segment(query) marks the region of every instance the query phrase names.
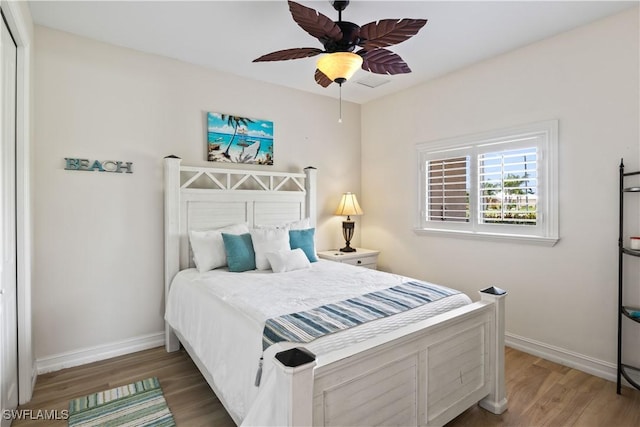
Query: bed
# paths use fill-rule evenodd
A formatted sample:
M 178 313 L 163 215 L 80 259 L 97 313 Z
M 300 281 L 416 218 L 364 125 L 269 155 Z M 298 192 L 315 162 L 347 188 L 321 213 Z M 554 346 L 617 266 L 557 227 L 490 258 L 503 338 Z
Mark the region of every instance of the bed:
M 165 159 L 165 259 L 166 351 L 176 351 L 183 345 L 235 422 L 244 425 L 443 425 L 476 403 L 495 414 L 503 413 L 507 406 L 504 378 L 504 291 L 491 287 L 480 292 L 480 300 L 474 303 L 465 295 L 453 290 L 429 304 L 376 320 L 305 343 L 281 342 L 267 346 L 261 339 L 266 320 L 325 304 L 352 299 L 357 295 L 381 292 L 388 288 L 413 283 L 414 279 L 323 260 L 313 263 L 308 268 L 282 273 L 261 270 L 235 273 L 222 268 L 200 273 L 194 268 L 189 240 L 189 231 L 218 228 L 241 221 L 251 226 L 271 226 L 307 219 L 314 227 L 316 208 L 316 169 L 308 168 L 302 173 L 267 172 L 182 166 L 180 159 L 171 156 Z

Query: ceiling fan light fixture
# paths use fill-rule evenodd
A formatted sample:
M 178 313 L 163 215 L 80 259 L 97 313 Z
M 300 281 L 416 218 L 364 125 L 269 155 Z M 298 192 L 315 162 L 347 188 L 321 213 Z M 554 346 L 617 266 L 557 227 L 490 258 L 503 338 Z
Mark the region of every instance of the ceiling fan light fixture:
M 363 59 L 360 55 L 350 52 L 336 52 L 321 56 L 317 62 L 317 68 L 329 78 L 336 83 L 341 84 L 350 79 L 353 75 L 362 65 Z

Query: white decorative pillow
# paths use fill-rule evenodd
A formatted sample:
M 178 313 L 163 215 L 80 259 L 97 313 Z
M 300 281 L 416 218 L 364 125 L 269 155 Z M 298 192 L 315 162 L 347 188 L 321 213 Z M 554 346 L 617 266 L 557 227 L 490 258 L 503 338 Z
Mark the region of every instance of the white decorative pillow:
M 267 228 L 261 228 L 259 229 L 253 229 L 250 231 L 254 249 L 256 269 L 261 270 L 266 270 L 270 268 L 270 264 L 266 256 L 266 253 L 271 252 L 276 252 L 282 250 L 290 250 L 289 241 L 289 234 L 287 229 Z
M 284 225 L 289 229 L 292 230 L 297 230 L 306 229 L 310 228 L 310 220 L 308 217 L 301 220 L 297 221 L 290 222 Z
M 280 229 L 291 229 L 295 230 L 302 229 L 306 229 L 310 228 L 310 220 L 308 217 L 301 220 L 273 225 L 257 225 L 255 229 L 263 229 L 267 228 L 271 229 L 275 228 Z
M 189 234 L 190 242 L 193 254 L 193 258 L 196 268 L 201 273 L 214 269 L 226 266 L 227 262 L 224 244 L 222 237 L 222 233 L 233 234 L 237 235 L 249 233 L 248 225 L 245 222 L 240 224 L 235 224 L 212 230 L 191 230 Z
M 270 252 L 266 254 L 268 260 L 274 273 L 278 273 L 302 269 L 309 268 L 311 264 L 308 259 L 303 250 L 298 248 L 293 250 L 283 250 L 276 252 Z

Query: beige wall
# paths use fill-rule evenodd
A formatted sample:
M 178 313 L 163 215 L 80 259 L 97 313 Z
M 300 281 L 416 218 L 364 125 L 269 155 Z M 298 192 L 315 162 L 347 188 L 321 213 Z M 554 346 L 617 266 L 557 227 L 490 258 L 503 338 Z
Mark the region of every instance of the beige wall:
M 640 168 L 639 131 L 639 41 L 638 12 L 637 8 L 480 63 L 399 94 L 366 104 L 362 109 L 362 203 L 366 208 L 362 230 L 362 246 L 382 250 L 379 264 L 382 268 L 455 287 L 477 298 L 477 290 L 488 285 L 496 285 L 508 289 L 507 332 L 550 349 L 556 348 L 567 355 L 574 353 L 587 364 L 592 357 L 599 366 L 610 367 L 616 357 L 617 264 L 617 169 L 621 156 L 632 169 Z M 416 221 L 417 199 L 417 166 L 415 144 L 512 126 L 559 118 L 559 180 L 560 242 L 553 248 L 501 242 L 488 242 L 436 236 L 418 236 L 411 230 Z M 629 298 L 640 305 L 638 263 L 631 259 Z M 636 234 L 640 232 L 637 199 L 629 209 L 636 221 L 626 231 Z M 637 340 L 628 353 L 638 359 L 638 328 L 630 334 Z
M 61 364 L 94 347 L 162 332 L 163 268 L 162 158 L 172 153 L 182 158 L 185 165 L 205 165 L 206 111 L 211 111 L 272 120 L 275 128 L 275 166 L 255 167 L 281 171 L 298 171 L 310 164 L 318 169 L 319 187 L 318 249 L 327 249 L 341 245 L 340 219 L 332 215 L 342 191 L 360 192 L 360 106 L 346 102 L 343 106 L 343 124 L 337 124 L 337 100 L 220 73 L 169 59 L 109 45 L 42 27 L 36 27 L 34 175 L 35 245 L 33 298 L 35 350 L 40 360 L 59 355 Z M 64 157 L 133 161 L 133 175 L 64 171 Z

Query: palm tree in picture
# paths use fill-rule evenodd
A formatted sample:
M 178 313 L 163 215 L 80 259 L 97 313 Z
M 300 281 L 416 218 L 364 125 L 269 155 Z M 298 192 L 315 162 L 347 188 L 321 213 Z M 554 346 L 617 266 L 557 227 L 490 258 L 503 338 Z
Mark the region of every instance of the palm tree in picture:
M 222 154 L 228 159 L 230 159 L 230 155 L 229 152 L 230 148 L 233 143 L 238 131 L 239 126 L 243 125 L 245 126 L 250 123 L 254 123 L 254 121 L 248 118 L 236 116 L 221 115 L 222 121 L 226 120 L 228 125 L 234 127 L 234 133 L 226 149 Z

